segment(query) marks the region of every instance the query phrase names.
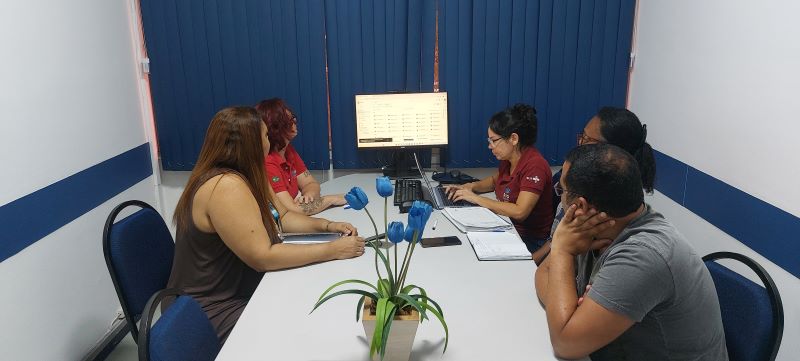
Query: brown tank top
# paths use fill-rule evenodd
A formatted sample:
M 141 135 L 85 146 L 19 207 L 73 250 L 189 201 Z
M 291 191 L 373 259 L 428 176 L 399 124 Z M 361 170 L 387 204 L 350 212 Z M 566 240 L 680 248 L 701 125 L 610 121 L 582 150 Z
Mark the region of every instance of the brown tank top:
M 180 289 L 184 293 L 192 296 L 203 308 L 215 329 L 221 343 L 224 343 L 262 278 L 264 274 L 249 267 L 228 248 L 217 233 L 206 233 L 197 229 L 191 216 L 188 216 L 189 223 L 184 232 L 176 235 L 175 253 L 168 287 Z M 216 170 L 209 173 L 202 182 L 198 182 L 198 187 L 211 178 L 227 170 Z M 193 189 L 192 200 L 197 189 Z

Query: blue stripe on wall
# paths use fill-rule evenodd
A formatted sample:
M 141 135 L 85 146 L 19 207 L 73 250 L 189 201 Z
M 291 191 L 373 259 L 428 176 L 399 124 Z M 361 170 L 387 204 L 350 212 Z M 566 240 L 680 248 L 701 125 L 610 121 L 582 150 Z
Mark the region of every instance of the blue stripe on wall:
M 0 227 L 3 231 L 0 235 L 0 263 L 37 241 L 69 223 L 113 197 L 153 174 L 148 142 L 100 163 L 0 207 Z
M 778 208 L 660 152 L 656 152 L 657 175 L 656 188 L 662 193 L 789 272 L 800 278 L 800 261 L 797 256 L 800 252 L 800 243 L 795 240 L 800 232 L 800 218 Z

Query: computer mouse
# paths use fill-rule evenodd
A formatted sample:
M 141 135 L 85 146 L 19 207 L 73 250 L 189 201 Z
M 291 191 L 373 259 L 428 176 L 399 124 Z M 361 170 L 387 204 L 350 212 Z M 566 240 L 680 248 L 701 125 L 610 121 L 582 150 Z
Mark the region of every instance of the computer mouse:
M 460 170 L 456 170 L 451 170 L 449 173 L 451 177 L 455 179 L 459 179 L 461 175 L 461 174 Z

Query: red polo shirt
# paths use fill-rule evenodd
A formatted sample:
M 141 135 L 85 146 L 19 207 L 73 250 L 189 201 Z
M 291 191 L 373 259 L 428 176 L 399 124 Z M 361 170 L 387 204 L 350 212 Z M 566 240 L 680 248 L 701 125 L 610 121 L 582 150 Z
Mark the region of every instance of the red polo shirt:
M 516 203 L 520 191 L 528 191 L 540 196 L 534 208 L 526 219 L 521 222 L 513 221 L 516 229 L 523 239 L 546 239 L 549 235 L 554 217 L 552 210 L 553 195 L 552 188 L 552 174 L 548 163 L 535 147 L 527 147 L 523 149 L 521 157 L 513 174 L 509 171 L 511 166 L 510 161 L 501 161 L 499 167 L 499 177 L 496 182 L 495 189 L 496 198 L 500 201 Z
M 265 158 L 265 164 L 268 181 L 276 194 L 280 192 L 287 191 L 293 199 L 298 195 L 299 191 L 297 180 L 297 175 L 305 172 L 307 168 L 303 161 L 290 143 L 285 150 L 284 156 L 282 156 L 276 151 L 270 152 Z

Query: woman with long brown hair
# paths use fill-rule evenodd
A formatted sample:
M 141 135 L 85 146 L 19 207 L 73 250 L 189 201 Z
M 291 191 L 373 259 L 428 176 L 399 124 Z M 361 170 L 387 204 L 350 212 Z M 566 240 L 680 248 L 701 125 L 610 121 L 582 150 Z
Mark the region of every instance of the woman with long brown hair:
M 219 111 L 211 121 L 199 157 L 175 210 L 174 221 L 177 227 L 175 256 L 168 286 L 178 288 L 195 298 L 202 306 L 215 328 L 220 341 L 224 342 L 263 276 L 263 272 L 306 265 L 311 263 L 356 257 L 364 254 L 364 240 L 357 236 L 357 231 L 350 223 L 334 222 L 289 211 L 279 202 L 274 202 L 274 193 L 266 182 L 263 159 L 269 148 L 267 130 L 256 110 L 249 107 L 231 107 Z M 344 237 L 326 244 L 302 245 L 282 244 L 278 232 L 340 232 Z

